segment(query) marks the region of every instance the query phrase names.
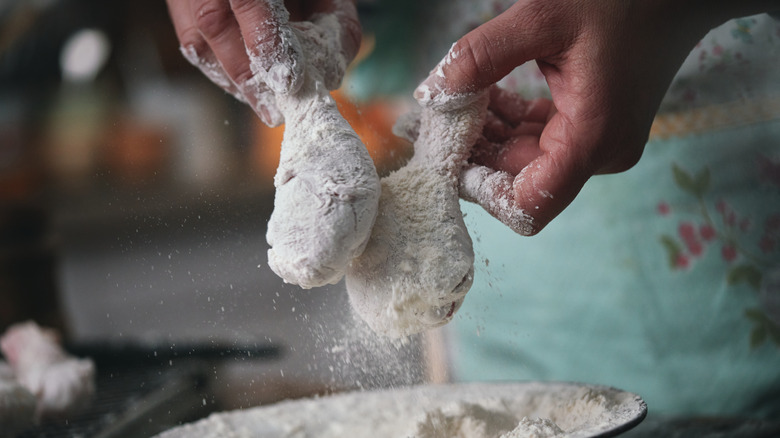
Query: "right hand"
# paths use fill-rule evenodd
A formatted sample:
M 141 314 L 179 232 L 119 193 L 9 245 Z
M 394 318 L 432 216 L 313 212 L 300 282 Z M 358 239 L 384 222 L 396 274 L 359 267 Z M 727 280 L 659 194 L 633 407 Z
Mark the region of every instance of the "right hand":
M 446 105 L 457 97 L 481 91 L 500 80 L 518 65 L 535 59 L 549 86 L 553 100 L 531 104 L 521 101 L 507 105 L 491 101 L 492 111 L 497 106 L 507 109 L 501 118 L 511 134 L 522 122 L 527 124 L 498 156 L 485 155 L 482 163 L 494 171 L 507 172 L 514 180 L 507 185 L 514 207 L 528 217 L 523 234 L 536 234 L 569 205 L 589 178 L 596 174 L 621 172 L 631 168 L 640 158 L 655 114 L 675 73 L 693 46 L 712 27 L 731 17 L 757 12 L 771 3 L 765 0 L 738 2 L 714 1 L 702 11 L 697 2 L 668 0 L 639 1 L 613 0 L 519 0 L 504 13 L 480 26 L 457 41 L 445 58 L 414 93 L 422 105 Z M 511 115 L 512 105 L 520 109 Z M 498 204 L 489 199 L 484 204 Z
M 184 56 L 212 81 L 240 100 L 249 104 L 262 121 L 270 126 L 276 126 L 283 123 L 283 118 L 275 102 L 274 93 L 293 93 L 302 85 L 305 60 L 301 60 L 300 45 L 292 28 L 297 24 L 288 21 L 292 16 L 279 0 L 167 0 L 168 7 Z M 344 57 L 351 61 L 357 52 L 362 34 L 354 1 L 324 0 L 288 2 L 287 6 L 295 20 L 309 20 L 316 14 L 335 14 L 341 27 L 341 46 Z M 336 88 L 341 76 L 326 85 Z

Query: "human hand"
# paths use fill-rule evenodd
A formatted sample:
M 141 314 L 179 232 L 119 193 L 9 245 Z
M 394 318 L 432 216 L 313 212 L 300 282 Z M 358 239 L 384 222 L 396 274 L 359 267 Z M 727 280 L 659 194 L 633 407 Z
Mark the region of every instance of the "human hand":
M 332 0 L 320 0 L 287 2 L 287 9 L 280 0 L 167 0 L 168 8 L 184 55 L 188 61 L 197 67 L 213 82 L 243 102 L 248 103 L 264 123 L 274 127 L 282 123 L 284 119 L 275 102 L 274 93 L 293 93 L 299 89 L 303 81 L 303 71 L 306 60 L 302 59 L 298 34 L 294 29 L 312 24 L 289 20 L 312 20 L 320 14 L 334 14 L 341 28 L 341 54 L 346 61 L 352 60 L 357 52 L 361 37 L 361 30 L 354 1 Z M 344 74 L 344 68 L 334 60 L 334 65 L 318 66 L 325 73 L 325 85 L 331 89 L 337 88 Z
M 475 201 L 520 233 L 531 235 L 540 231 L 572 201 L 591 175 L 624 171 L 633 166 L 641 156 L 653 118 L 671 80 L 690 49 L 709 29 L 739 11 L 718 11 L 715 2 L 708 13 L 699 12 L 688 2 L 647 2 L 567 0 L 520 0 L 504 13 L 471 32 L 456 43 L 445 58 L 414 93 L 422 105 L 446 105 L 454 98 L 481 90 L 495 83 L 517 66 L 535 59 L 549 85 L 552 101 L 527 102 L 492 92 L 492 119 L 486 127 L 486 140 L 476 146 L 473 161 L 486 167 L 468 169 L 461 177 L 461 193 L 467 199 Z

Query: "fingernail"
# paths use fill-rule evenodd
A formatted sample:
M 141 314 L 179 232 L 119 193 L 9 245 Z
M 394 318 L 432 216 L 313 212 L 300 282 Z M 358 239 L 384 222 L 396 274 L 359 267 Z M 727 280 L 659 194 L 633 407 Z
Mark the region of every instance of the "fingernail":
M 414 98 L 421 104 L 427 104 L 431 102 L 436 96 L 438 94 L 436 88 L 434 87 L 435 77 L 430 76 L 420 84 L 415 90 L 413 94 Z

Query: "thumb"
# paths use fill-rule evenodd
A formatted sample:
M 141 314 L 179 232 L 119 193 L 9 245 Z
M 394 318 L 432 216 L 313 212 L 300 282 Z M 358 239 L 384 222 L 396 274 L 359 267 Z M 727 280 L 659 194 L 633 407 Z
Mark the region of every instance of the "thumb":
M 531 10 L 536 6 L 536 2 L 519 1 L 503 13 L 473 30 L 452 45 L 448 53 L 414 92 L 415 98 L 422 104 L 432 104 L 443 103 L 455 97 L 476 93 L 499 81 L 516 67 L 530 60 L 541 58 L 554 54 L 561 36 L 551 34 L 550 27 L 542 25 L 539 21 L 539 14 Z M 562 29 L 559 25 L 553 29 Z

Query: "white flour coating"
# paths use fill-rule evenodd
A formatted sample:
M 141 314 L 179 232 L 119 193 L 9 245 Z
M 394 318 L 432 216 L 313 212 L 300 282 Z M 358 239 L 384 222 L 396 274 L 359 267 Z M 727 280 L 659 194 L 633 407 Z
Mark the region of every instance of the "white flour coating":
M 325 75 L 335 75 L 347 65 L 340 47 L 339 27 L 335 16 L 321 14 L 311 23 L 299 23 L 293 28 L 305 62 L 302 88 L 293 94 L 275 93 L 276 103 L 286 122 L 279 166 L 274 181 L 276 190 L 274 211 L 268 223 L 267 240 L 271 247 L 268 253 L 270 267 L 287 282 L 309 288 L 337 282 L 343 277 L 348 263 L 363 251 L 376 216 L 380 190 L 379 179 L 370 156 L 359 138 L 340 114 L 325 82 Z
M 525 416 L 514 429 L 501 435 L 500 438 L 545 438 L 566 436 L 566 433 L 555 424 L 555 423 L 548 419 L 530 419 Z
M 488 168 L 488 167 L 470 164 L 461 171 L 459 182 L 459 195 L 462 199 L 479 205 L 514 231 L 522 235 L 532 234 L 533 228 L 533 218 L 525 213 L 516 203 L 513 185 L 522 181 L 522 176 L 514 177 L 509 173 Z M 403 115 L 399 118 L 393 128 L 393 133 L 414 143 L 419 135 L 420 125 L 420 112 L 411 112 Z M 549 192 L 542 193 L 545 197 L 553 197 Z
M 507 172 L 494 170 L 484 166 L 471 165 L 461 173 L 459 192 L 461 198 L 467 201 L 475 203 L 483 207 L 486 211 L 516 232 L 522 235 L 530 235 L 533 230 L 533 219 L 517 206 L 514 193 L 514 185 L 517 179 Z
M 185 59 L 200 70 L 208 79 L 218 86 L 230 92 L 234 97 L 243 102 L 247 102 L 239 92 L 218 61 L 214 60 L 209 60 L 199 57 L 194 46 L 179 47 Z
M 449 64 L 460 56 L 460 52 L 455 50 L 456 44 L 453 44 L 446 55 L 433 70 L 430 75 L 415 91 L 415 96 L 419 103 L 426 107 L 436 107 L 442 110 L 452 110 L 466 106 L 473 99 L 474 93 L 451 93 L 444 89 L 442 81 L 445 77 L 443 66 Z
M 306 56 L 301 50 L 301 43 L 289 24 L 289 13 L 281 0 L 266 0 L 265 2 L 272 17 L 263 24 L 265 32 L 256 32 L 256 39 L 247 43 L 247 53 L 250 59 L 250 68 L 255 78 L 267 85 L 272 92 L 284 94 L 290 91 L 295 92 L 300 87 L 306 62 L 301 58 Z M 273 37 L 269 38 L 269 30 Z
M 418 438 L 439 438 L 444 437 L 459 438 L 482 437 L 497 437 L 507 430 L 514 430 L 519 420 L 507 409 L 493 409 L 480 404 L 468 403 L 454 403 L 452 405 L 426 412 L 423 420 L 418 422 L 414 431 L 409 435 Z
M 12 325 L 0 339 L 0 349 L 11 367 L 15 377 L 20 384 L 37 398 L 36 409 L 36 418 L 59 417 L 76 411 L 84 407 L 94 394 L 94 363 L 88 359 L 80 359 L 69 356 L 58 343 L 56 334 L 51 330 L 39 328 L 33 321 Z
M 517 233 L 527 235 L 533 233 L 533 219 L 517 206 L 514 196 L 513 184 L 522 178 L 515 178 L 506 172 L 498 171 L 482 166 L 473 165 L 463 171 L 460 177 L 460 197 L 467 201 L 476 203 Z M 422 105 L 450 109 L 462 107 L 464 99 L 468 99 L 469 94 L 453 94 L 443 88 L 443 80 L 445 76 L 443 67 L 459 57 L 460 53 L 454 43 L 445 57 L 439 63 L 428 78 L 415 90 L 415 96 Z M 407 138 L 416 134 L 412 132 L 402 132 L 402 136 Z M 400 129 L 409 131 L 409 121 L 406 119 L 407 128 Z
M 526 382 L 528 383 L 432 385 L 392 390 L 347 393 L 325 397 L 283 402 L 272 405 L 245 410 L 215 414 L 206 419 L 162 433 L 158 438 L 200 437 L 311 438 L 476 438 L 561 437 L 582 438 L 600 435 L 640 422 L 646 413 L 646 406 L 639 396 L 612 388 L 561 383 Z
M 464 223 L 458 200 L 458 178 L 484 123 L 488 95 L 483 93 L 471 97 L 464 106 L 457 108 L 423 107 L 421 114 L 419 135 L 415 144 L 415 154 L 406 166 L 383 178 L 378 215 L 368 244 L 363 254 L 350 264 L 346 278 L 347 289 L 354 309 L 375 332 L 392 337 L 402 337 L 441 325 L 449 321 L 460 306 L 473 281 L 474 256 L 471 239 Z

